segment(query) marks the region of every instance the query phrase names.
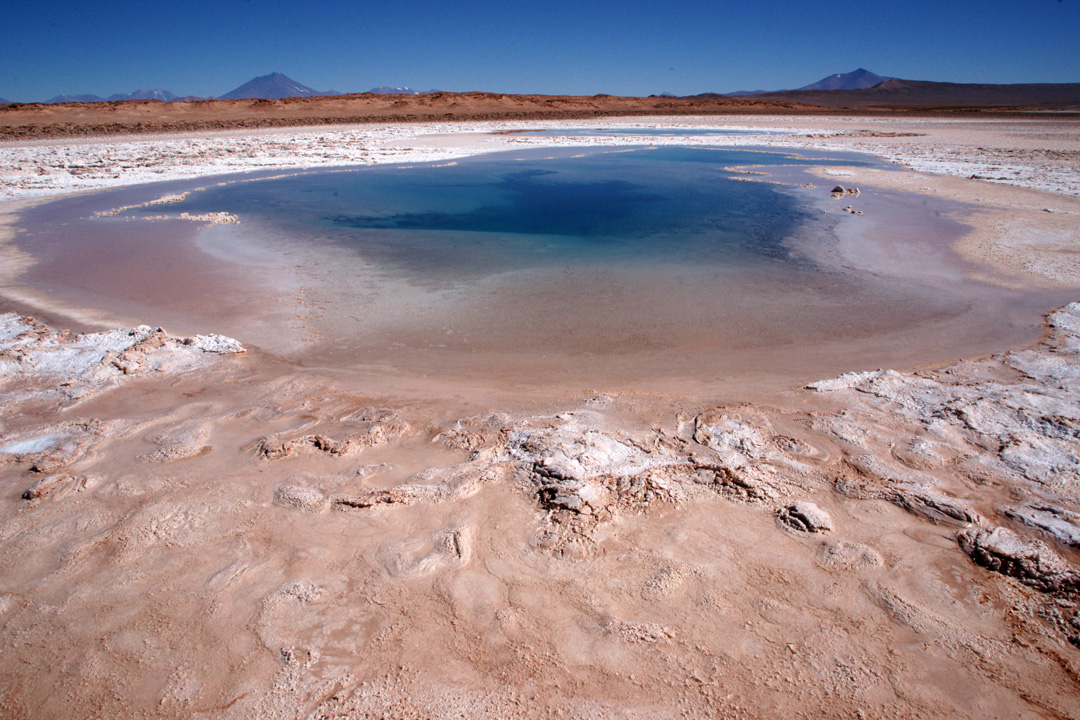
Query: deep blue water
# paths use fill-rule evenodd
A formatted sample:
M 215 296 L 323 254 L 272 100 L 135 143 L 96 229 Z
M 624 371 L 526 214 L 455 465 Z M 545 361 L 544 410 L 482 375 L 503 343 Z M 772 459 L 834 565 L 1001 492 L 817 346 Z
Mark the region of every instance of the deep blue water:
M 812 162 L 789 154 L 746 150 L 667 147 L 612 151 L 544 151 L 545 156 L 502 153 L 441 165 L 365 168 L 348 172 L 328 171 L 207 188 L 168 210 L 203 212 L 226 210 L 263 229 L 275 228 L 295 239 L 311 238 L 354 248 L 370 260 L 429 279 L 451 275 L 473 275 L 555 265 L 648 264 L 706 265 L 734 269 L 756 263 L 792 263 L 784 239 L 811 216 L 793 195 L 768 184 L 738 181 L 730 165 L 804 165 Z M 817 153 L 812 164 L 830 164 Z M 858 162 L 847 156 L 834 162 L 846 164 Z

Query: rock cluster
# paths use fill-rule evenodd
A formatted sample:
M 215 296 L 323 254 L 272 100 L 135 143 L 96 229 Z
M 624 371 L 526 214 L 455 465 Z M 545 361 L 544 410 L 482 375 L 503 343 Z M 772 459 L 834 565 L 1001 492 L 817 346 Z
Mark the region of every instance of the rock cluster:
M 1040 614 L 1056 626 L 1075 645 L 1080 647 L 1080 571 L 1041 541 L 1025 538 L 1003 526 L 990 529 L 969 528 L 957 534 L 958 544 L 976 563 L 997 573 L 1018 579 L 1022 583 L 1046 595 L 1051 600 L 1040 608 Z

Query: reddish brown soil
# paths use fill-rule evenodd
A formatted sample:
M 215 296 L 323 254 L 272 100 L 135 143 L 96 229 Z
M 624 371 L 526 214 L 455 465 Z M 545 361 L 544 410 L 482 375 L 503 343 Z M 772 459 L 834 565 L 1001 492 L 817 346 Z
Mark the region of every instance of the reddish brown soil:
M 678 98 L 652 96 L 648 97 L 514 95 L 474 92 L 440 93 L 411 96 L 362 94 L 311 98 L 218 100 L 172 103 L 141 101 L 56 104 L 14 104 L 0 107 L 0 140 L 11 140 L 133 134 L 147 134 L 280 127 L 415 121 L 565 119 L 614 116 L 764 114 L 820 114 L 860 108 L 859 113 L 876 114 L 899 112 L 909 114 L 934 108 L 940 111 L 947 103 L 937 96 L 922 106 L 907 97 L 890 107 L 887 98 L 876 98 L 876 107 L 868 108 L 853 99 L 840 105 L 815 97 L 732 98 L 717 96 Z M 980 103 L 966 103 L 967 97 L 963 107 L 978 112 Z M 1009 108 L 998 106 L 993 111 L 1000 112 Z

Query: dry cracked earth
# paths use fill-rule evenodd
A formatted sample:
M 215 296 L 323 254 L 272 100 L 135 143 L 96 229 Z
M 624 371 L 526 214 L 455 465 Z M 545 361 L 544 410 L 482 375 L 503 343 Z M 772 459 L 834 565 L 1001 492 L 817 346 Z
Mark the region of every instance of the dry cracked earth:
M 464 400 L 372 397 L 338 377 L 287 367 L 218 336 L 175 338 L 148 327 L 76 336 L 15 315 L 0 316 L 0 712 L 6 717 L 551 718 L 790 717 L 1080 717 L 1080 303 L 1048 315 L 1045 339 L 1034 347 L 914 373 L 856 372 L 791 390 L 784 403 L 715 405 L 666 396 L 597 393 L 491 411 Z

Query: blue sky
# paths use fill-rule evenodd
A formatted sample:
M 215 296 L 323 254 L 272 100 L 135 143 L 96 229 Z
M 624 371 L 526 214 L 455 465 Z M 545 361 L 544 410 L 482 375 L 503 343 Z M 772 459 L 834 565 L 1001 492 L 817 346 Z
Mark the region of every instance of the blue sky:
M 380 84 L 456 91 L 477 90 L 513 93 L 646 95 L 668 91 L 679 94 L 796 87 L 861 66 L 879 74 L 914 79 L 960 82 L 1080 82 L 1080 0 L 851 2 L 647 0 L 550 0 L 353 2 L 254 0 L 190 0 L 168 4 L 122 0 L 107 2 L 41 1 L 9 4 L 0 31 L 0 97 L 15 101 L 43 100 L 61 93 L 106 95 L 143 88 L 162 88 L 182 95 L 219 96 L 258 75 L 279 71 L 313 88 L 357 92 Z

